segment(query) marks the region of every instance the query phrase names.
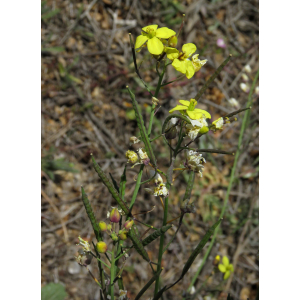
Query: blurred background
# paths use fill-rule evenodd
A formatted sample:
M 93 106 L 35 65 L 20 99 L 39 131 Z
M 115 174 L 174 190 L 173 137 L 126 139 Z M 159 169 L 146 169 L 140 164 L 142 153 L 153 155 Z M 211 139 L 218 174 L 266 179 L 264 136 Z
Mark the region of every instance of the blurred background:
M 42 169 L 41 173 L 42 213 L 42 265 L 41 284 L 60 283 L 65 287 L 66 299 L 100 299 L 98 287 L 85 270 L 76 263 L 74 257 L 79 249 L 77 245 L 79 236 L 91 242 L 95 238 L 81 200 L 80 185 L 84 186 L 95 212 L 98 221 L 105 220 L 108 209 L 116 204 L 94 171 L 90 159 L 91 152 L 106 173 L 110 173 L 118 182 L 126 163 L 125 153 L 129 148 L 129 137 L 139 134 L 130 99 L 125 87 L 130 86 L 142 108 L 147 125 L 151 106 L 151 98 L 135 74 L 128 35 L 130 31 L 135 39 L 146 25 L 156 24 L 178 31 L 184 13 L 186 18 L 178 43 L 179 49 L 185 43 L 191 42 L 196 45 L 199 58 L 208 60 L 205 66 L 190 80 L 185 78 L 162 88 L 158 96 L 161 106 L 154 120 L 152 138 L 160 133 L 162 123 L 179 99 L 192 99 L 207 80 L 231 52 L 233 58 L 203 95 L 197 107 L 207 110 L 214 120 L 234 110 L 245 107 L 248 97 L 249 89 L 258 70 L 258 1 L 168 1 L 133 0 L 119 1 L 57 1 L 42 1 L 41 19 L 42 55 L 41 61 L 42 71 L 41 85 L 42 101 Z M 223 292 L 226 287 L 234 299 L 255 299 L 258 291 L 258 170 L 259 155 L 258 138 L 258 81 L 252 98 L 253 104 L 243 139 L 241 153 L 223 222 L 219 233 L 205 265 L 194 284 L 196 291 L 192 299 L 226 299 L 227 295 Z M 185 220 L 176 238 L 163 257 L 163 284 L 170 284 L 179 277 L 186 259 L 212 224 L 217 220 L 222 208 L 234 160 L 234 156 L 203 153 L 206 163 L 202 178 L 196 177 L 192 199 L 196 205 L 196 214 L 185 215 Z M 149 265 L 133 250 L 123 273 L 124 284 L 132 300 L 150 278 L 151 270 Z M 237 122 L 225 127 L 223 131 L 203 136 L 195 146 L 201 148 L 213 148 L 236 152 L 243 113 L 240 113 Z M 141 188 L 134 208 L 135 212 L 156 207 L 154 211 L 142 217 L 146 223 L 161 227 L 163 212 L 158 199 L 148 194 Z M 182 299 L 201 263 L 208 243 L 182 281 L 164 294 L 164 299 Z M 154 60 L 144 48 L 137 56 L 141 75 L 150 88 L 155 88 L 157 81 Z M 172 188 L 169 209 L 171 219 L 180 215 L 179 203 L 184 194 L 188 175 L 184 173 L 176 178 Z M 214 270 L 213 259 L 217 255 L 226 255 L 236 268 L 231 279 L 223 282 L 223 274 Z M 157 139 L 154 147 L 160 169 L 166 171 L 168 163 L 168 150 L 162 139 Z M 125 198 L 131 197 L 139 167 L 128 168 Z M 151 259 L 157 260 L 159 241 L 146 247 Z M 169 66 L 165 80 L 174 80 L 179 73 Z M 97 276 L 97 263 L 93 261 L 89 269 Z M 170 230 L 166 236 L 168 242 L 175 231 Z M 150 298 L 153 292 L 147 292 L 144 299 Z M 138 225 L 141 232 L 146 229 Z

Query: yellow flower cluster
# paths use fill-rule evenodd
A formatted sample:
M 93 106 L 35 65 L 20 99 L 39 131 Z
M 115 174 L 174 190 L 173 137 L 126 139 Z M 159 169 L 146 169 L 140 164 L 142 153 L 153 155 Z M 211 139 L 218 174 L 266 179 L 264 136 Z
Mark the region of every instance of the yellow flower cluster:
M 199 54 L 192 55 L 197 49 L 196 45 L 192 43 L 187 43 L 182 46 L 182 51 L 176 50 L 177 40 L 176 33 L 172 30 L 166 27 L 158 28 L 157 29 L 158 25 L 150 25 L 142 28 L 141 35 L 137 37 L 135 45 L 135 50 L 140 51 L 142 47 L 147 47 L 150 53 L 156 56 L 166 53 L 168 58 L 172 61 L 172 66 L 178 71 L 186 75 L 189 80 L 207 61 L 198 59 Z M 164 46 L 167 44 L 169 46 Z M 168 40 L 168 43 L 165 41 Z

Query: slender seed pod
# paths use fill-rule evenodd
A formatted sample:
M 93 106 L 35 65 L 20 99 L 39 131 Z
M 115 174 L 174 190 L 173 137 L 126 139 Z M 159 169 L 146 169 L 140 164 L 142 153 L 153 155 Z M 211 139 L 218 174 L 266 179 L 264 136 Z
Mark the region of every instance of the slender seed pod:
M 174 225 L 166 225 L 168 226 L 163 226 L 163 227 L 155 231 L 147 237 L 142 241 L 142 245 L 145 246 L 149 244 L 157 238 L 159 237 L 172 227 Z

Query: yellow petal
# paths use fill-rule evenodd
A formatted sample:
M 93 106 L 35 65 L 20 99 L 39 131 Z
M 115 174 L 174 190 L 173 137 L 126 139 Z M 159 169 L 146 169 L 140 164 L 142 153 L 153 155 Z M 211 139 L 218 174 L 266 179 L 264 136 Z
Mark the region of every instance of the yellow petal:
M 207 111 L 200 109 L 195 108 L 194 111 L 196 111 L 200 112 L 205 115 L 206 118 L 211 119 L 211 116 Z
M 190 60 L 186 60 L 185 62 L 186 68 L 186 77 L 189 79 L 195 74 L 195 70 L 191 61 Z
M 167 39 L 171 37 L 172 36 L 176 35 L 176 32 L 166 27 L 163 27 L 156 30 L 156 37 L 161 38 Z
M 141 35 L 137 37 L 136 40 L 135 45 L 135 49 L 140 48 L 148 39 L 148 37 L 146 36 Z
M 156 55 L 160 55 L 163 52 L 164 48 L 163 44 L 162 43 L 158 38 L 154 37 L 150 39 L 149 39 L 147 43 L 148 49 L 148 51 L 152 54 Z
M 152 29 L 153 31 L 157 31 L 156 30 L 158 26 L 159 25 L 148 25 L 150 26 L 143 27 L 142 30 L 146 32 L 148 31 L 146 30 Z
M 224 280 L 228 279 L 230 275 L 230 271 L 226 271 L 226 273 L 224 275 Z
M 178 58 L 179 54 L 179 51 L 177 49 L 169 47 L 166 47 L 165 51 L 167 54 L 168 59 L 173 60 L 177 58 Z
M 185 106 L 181 105 L 177 105 L 177 106 L 169 111 L 170 113 L 177 110 L 185 110 L 188 108 Z
M 190 104 L 190 101 L 184 100 L 179 100 L 180 103 L 187 106 L 187 108 Z
M 195 44 L 191 43 L 186 43 L 188 44 L 184 44 L 182 48 L 182 51 L 185 52 L 185 56 L 186 58 L 191 56 L 197 49 Z
M 227 256 L 223 256 L 222 260 L 223 264 L 223 265 L 227 267 L 229 264 L 229 258 L 228 260 Z
M 226 268 L 223 264 L 219 264 L 218 267 L 221 272 L 224 273 L 226 272 Z
M 185 62 L 183 61 L 177 60 L 179 59 L 174 59 L 173 63 L 172 64 L 173 67 L 178 71 L 184 74 L 186 73 L 186 69 Z
M 202 113 L 194 111 L 187 111 L 189 110 L 186 111 L 188 115 L 191 119 L 196 120 L 200 118 L 201 118 L 202 114 Z
M 234 272 L 234 269 L 232 264 L 231 263 L 228 267 L 228 270 L 232 272 Z

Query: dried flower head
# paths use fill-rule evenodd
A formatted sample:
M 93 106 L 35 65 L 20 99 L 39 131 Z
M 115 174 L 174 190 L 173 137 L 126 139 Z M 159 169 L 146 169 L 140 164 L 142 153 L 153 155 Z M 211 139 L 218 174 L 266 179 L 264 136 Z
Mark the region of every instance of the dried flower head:
M 186 161 L 184 162 L 184 166 L 189 169 L 195 172 L 200 174 L 201 178 L 202 177 L 202 173 L 204 168 L 205 167 L 201 164 L 207 161 L 202 157 L 202 154 L 192 150 L 186 150 L 185 154 L 186 158 Z
M 88 242 L 84 240 L 79 236 L 78 238 L 79 240 L 79 244 L 76 244 L 82 246 L 84 253 L 88 253 L 92 251 L 91 250 L 90 246 Z

